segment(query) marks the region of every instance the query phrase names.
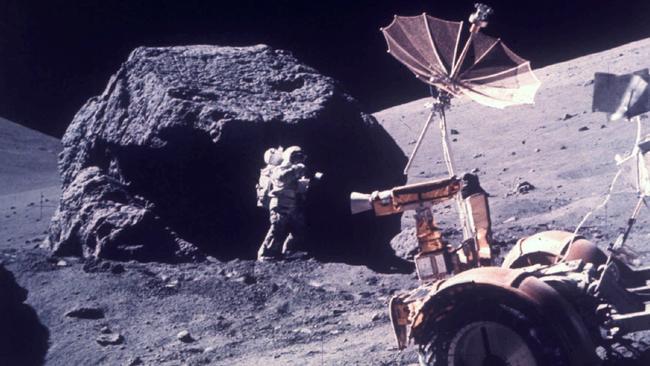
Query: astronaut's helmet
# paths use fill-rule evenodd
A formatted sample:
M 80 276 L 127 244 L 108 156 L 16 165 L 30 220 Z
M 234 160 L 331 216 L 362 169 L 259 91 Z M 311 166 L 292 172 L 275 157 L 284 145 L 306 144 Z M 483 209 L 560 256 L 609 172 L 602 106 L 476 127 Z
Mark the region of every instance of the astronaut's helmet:
M 264 154 L 264 162 L 269 165 L 272 165 L 277 166 L 281 164 L 283 160 L 283 150 L 282 146 L 277 148 L 269 148 Z
M 304 163 L 306 159 L 306 156 L 300 146 L 289 146 L 283 153 L 283 164 L 293 164 Z

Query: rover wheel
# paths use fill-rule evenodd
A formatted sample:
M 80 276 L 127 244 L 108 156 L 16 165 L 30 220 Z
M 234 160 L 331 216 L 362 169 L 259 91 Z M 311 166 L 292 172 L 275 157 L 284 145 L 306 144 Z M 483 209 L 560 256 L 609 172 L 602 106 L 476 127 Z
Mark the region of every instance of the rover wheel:
M 419 361 L 422 366 L 525 366 L 565 365 L 569 364 L 567 351 L 558 340 L 556 334 L 549 326 L 526 315 L 522 312 L 502 304 L 488 304 L 477 302 L 480 307 L 466 307 L 464 311 L 455 310 L 450 314 L 437 326 L 428 342 L 419 347 Z

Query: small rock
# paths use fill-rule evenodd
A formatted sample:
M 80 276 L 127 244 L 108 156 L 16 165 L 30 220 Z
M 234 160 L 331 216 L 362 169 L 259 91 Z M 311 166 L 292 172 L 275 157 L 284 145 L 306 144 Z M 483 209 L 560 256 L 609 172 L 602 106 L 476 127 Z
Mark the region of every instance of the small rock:
M 537 149 L 536 147 L 535 152 L 539 152 L 542 150 L 538 148 Z
M 290 312 L 290 306 L 289 302 L 284 302 L 282 303 L 276 307 L 276 311 L 277 313 L 282 315 L 286 314 Z
M 513 216 L 509 218 L 502 222 L 504 223 L 504 224 L 513 222 L 517 220 L 517 217 L 515 216 Z
M 524 181 L 518 184 L 515 189 L 514 193 L 525 194 L 526 194 L 535 189 L 535 185 L 534 187 L 530 182 Z
M 97 337 L 96 342 L 102 346 L 113 345 L 118 345 L 123 343 L 124 339 L 122 335 L 118 333 L 111 333 L 109 334 L 103 334 Z
M 104 318 L 104 313 L 103 309 L 99 308 L 87 307 L 76 308 L 65 313 L 65 316 L 74 318 L 85 319 L 99 319 Z
M 474 155 L 473 158 L 474 159 L 476 159 L 484 156 L 483 154 L 479 153 L 478 153 Z
M 480 171 L 479 168 L 475 168 L 471 170 L 471 173 L 478 173 Z
M 565 121 L 570 119 L 576 116 L 576 114 L 568 114 L 568 113 L 563 117 L 563 121 L 564 119 Z
M 176 336 L 176 338 L 182 342 L 186 343 L 190 343 L 194 341 L 194 339 L 187 330 L 182 330 L 184 331 L 180 331 Z
M 275 292 L 279 290 L 279 286 L 275 283 L 272 283 L 270 288 L 271 290 L 271 292 Z
M 100 330 L 100 333 L 104 334 L 108 334 L 112 333 L 111 329 L 107 326 L 103 326 Z
M 374 322 L 380 320 L 382 318 L 382 314 L 378 313 L 374 313 L 371 318 L 372 319 L 370 320 Z
M 59 267 L 64 267 L 68 265 L 66 261 L 64 260 L 60 260 L 55 264 Z
M 179 285 L 179 281 L 175 279 L 166 284 L 165 285 L 166 288 L 170 288 L 174 289 L 178 287 Z
M 516 154 L 516 152 L 511 152 L 511 154 L 509 155 L 515 156 Z
M 368 277 L 365 282 L 369 285 L 371 286 L 378 285 L 376 284 L 380 281 L 379 280 L 377 277 L 373 276 L 369 277 Z
M 566 146 L 562 145 L 560 148 L 560 150 L 565 150 L 568 148 Z
M 457 142 L 457 138 L 453 138 L 452 141 L 453 142 Z
M 606 124 L 605 126 L 604 124 L 599 127 L 602 129 L 606 128 Z
M 459 131 L 455 129 L 451 129 L 450 132 L 451 135 L 459 135 Z
M 584 127 L 581 127 L 577 130 L 580 132 L 587 131 L 590 129 L 586 126 L 582 126 Z
M 209 255 L 207 257 L 206 255 L 206 260 L 211 263 L 216 263 L 220 262 L 214 257 Z
M 206 347 L 203 352 L 204 353 L 210 353 L 216 350 L 215 349 L 214 347 Z
M 243 283 L 247 285 L 251 285 L 256 283 L 257 281 L 255 277 L 252 275 L 247 273 L 238 277 L 236 280 Z
M 134 366 L 143 365 L 143 362 L 140 357 L 136 357 L 129 360 L 126 365 L 129 366 Z

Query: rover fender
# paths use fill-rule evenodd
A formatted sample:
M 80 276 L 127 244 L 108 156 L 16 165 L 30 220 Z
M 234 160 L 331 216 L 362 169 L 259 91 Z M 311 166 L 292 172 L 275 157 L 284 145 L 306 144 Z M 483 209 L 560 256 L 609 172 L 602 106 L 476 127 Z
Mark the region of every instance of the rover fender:
M 494 267 L 483 267 L 469 270 L 437 284 L 437 289 L 423 299 L 419 308 L 412 318 L 410 334 L 415 344 L 421 345 L 428 341 L 438 325 L 448 317 L 458 317 L 458 309 L 469 306 L 480 311 L 481 304 L 495 303 L 507 305 L 529 316 L 533 316 L 552 328 L 554 335 L 559 338 L 570 360 L 570 365 L 594 365 L 600 363 L 600 359 L 596 356 L 594 344 L 580 317 L 573 307 L 556 291 L 552 287 L 523 270 Z
M 520 239 L 505 257 L 502 266 L 504 268 L 519 268 L 536 264 L 548 265 L 553 264 L 562 259 L 569 260 L 581 259 L 586 262 L 592 263 L 597 266 L 605 263 L 606 259 L 606 255 L 594 244 L 581 236 L 576 236 L 569 249 L 569 244 L 572 239 L 573 233 L 556 230 L 541 232 L 531 236 Z

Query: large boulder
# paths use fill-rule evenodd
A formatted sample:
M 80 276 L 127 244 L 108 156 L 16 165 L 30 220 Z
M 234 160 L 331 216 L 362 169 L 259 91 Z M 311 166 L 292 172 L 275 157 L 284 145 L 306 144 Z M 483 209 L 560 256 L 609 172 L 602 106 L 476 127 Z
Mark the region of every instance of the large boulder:
M 195 258 L 196 250 L 223 258 L 252 257 L 268 226 L 268 214 L 256 206 L 255 187 L 266 149 L 273 146 L 301 145 L 308 156 L 308 169 L 324 172 L 324 178 L 313 185 L 308 198 L 308 249 L 318 255 L 353 261 L 386 253 L 390 237 L 399 231 L 399 217 L 377 219 L 368 215 L 350 216 L 347 197 L 352 190 L 369 191 L 402 184 L 405 158 L 398 146 L 373 117 L 362 112 L 357 102 L 342 90 L 335 81 L 300 63 L 289 53 L 260 45 L 249 47 L 194 46 L 136 49 L 111 79 L 102 95 L 90 99 L 75 116 L 64 137 L 59 163 L 63 191 L 60 205 L 51 222 L 49 242 L 55 253 L 89 255 L 120 259 L 160 260 L 161 254 L 171 260 Z
M 27 299 L 27 291 L 17 284 L 12 273 L 4 268 L 1 262 L 0 264 L 0 365 L 42 365 L 48 348 L 49 331 L 40 322 L 34 310 L 23 302 Z

